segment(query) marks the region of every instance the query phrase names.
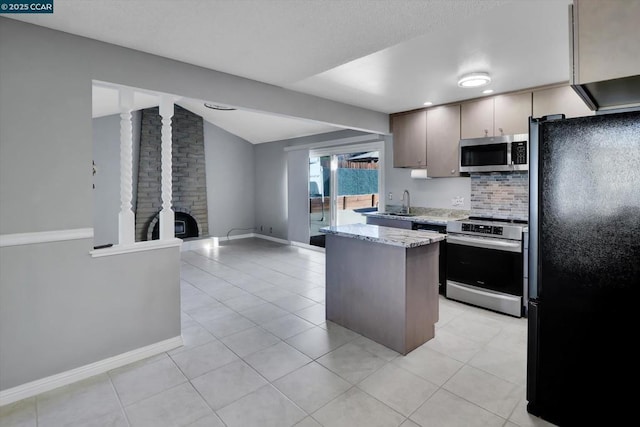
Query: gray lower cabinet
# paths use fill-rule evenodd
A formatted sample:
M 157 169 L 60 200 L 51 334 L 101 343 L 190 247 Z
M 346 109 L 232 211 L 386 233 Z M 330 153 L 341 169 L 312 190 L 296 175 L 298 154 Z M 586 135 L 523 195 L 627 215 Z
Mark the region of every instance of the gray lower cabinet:
M 367 217 L 366 224 L 390 227 L 405 229 L 412 229 L 412 225 L 413 225 L 412 221 L 404 220 L 397 220 L 384 218 L 372 217 Z
M 435 231 L 444 234 L 446 233 L 446 225 L 438 224 L 431 224 L 417 223 L 407 220 L 380 218 L 368 216 L 366 224 L 406 229 L 428 230 Z M 447 251 L 446 240 L 439 242 L 440 249 L 439 258 L 439 293 L 446 296 L 446 280 L 447 258 Z
M 326 237 L 326 318 L 404 355 L 431 339 L 435 334 L 435 324 L 439 319 L 438 280 L 438 266 L 439 244 L 432 244 L 408 248 L 329 234 Z

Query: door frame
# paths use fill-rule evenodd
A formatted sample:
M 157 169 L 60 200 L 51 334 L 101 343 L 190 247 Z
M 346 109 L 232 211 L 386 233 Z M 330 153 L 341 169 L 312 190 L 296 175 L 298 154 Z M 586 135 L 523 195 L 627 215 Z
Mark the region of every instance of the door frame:
M 378 151 L 379 155 L 378 162 L 378 197 L 379 203 L 384 200 L 385 150 L 385 144 L 383 139 L 376 141 L 367 143 L 340 145 L 309 150 L 309 158 L 318 157 L 330 156 L 331 160 L 330 177 L 330 220 L 329 225 L 332 226 L 336 225 L 337 219 L 337 209 L 336 205 L 338 185 L 337 180 L 337 155 L 358 152 Z M 310 225 L 310 214 L 308 214 L 308 222 Z

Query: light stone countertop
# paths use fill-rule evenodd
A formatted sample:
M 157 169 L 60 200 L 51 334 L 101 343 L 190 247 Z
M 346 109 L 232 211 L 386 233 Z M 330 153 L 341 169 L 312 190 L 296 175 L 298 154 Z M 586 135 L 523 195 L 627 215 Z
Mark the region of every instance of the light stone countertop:
M 441 241 L 446 239 L 446 235 L 435 232 L 429 231 L 408 230 L 404 229 L 365 224 L 351 224 L 337 226 L 323 227 L 319 231 L 326 234 L 331 234 L 343 237 L 351 238 L 407 248 L 412 248 L 422 246 Z
M 441 225 L 446 226 L 448 221 L 460 220 L 461 219 L 468 219 L 468 211 L 439 209 L 423 208 L 412 208 L 411 210 L 413 215 L 411 216 L 392 215 L 388 212 L 367 212 L 362 215 L 379 218 L 399 220 L 425 224 Z

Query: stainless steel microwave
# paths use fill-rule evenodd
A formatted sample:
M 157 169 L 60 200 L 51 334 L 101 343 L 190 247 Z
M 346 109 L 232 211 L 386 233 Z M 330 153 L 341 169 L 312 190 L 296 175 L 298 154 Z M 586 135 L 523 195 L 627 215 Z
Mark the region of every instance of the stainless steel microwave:
M 518 134 L 514 135 L 509 135 L 469 139 L 462 139 L 459 143 L 459 158 L 460 172 L 481 172 L 504 171 L 524 171 L 528 170 L 529 158 L 529 153 L 528 134 Z

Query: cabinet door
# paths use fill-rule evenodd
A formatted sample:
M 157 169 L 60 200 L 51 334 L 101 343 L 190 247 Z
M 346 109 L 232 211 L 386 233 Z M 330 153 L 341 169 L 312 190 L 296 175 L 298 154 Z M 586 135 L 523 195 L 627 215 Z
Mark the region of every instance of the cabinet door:
M 458 149 L 460 137 L 460 105 L 447 106 L 437 107 L 427 110 L 427 172 L 429 177 L 448 177 L 459 176 L 459 166 Z
M 505 95 L 501 95 L 494 97 L 495 107 L 494 132 L 494 136 L 518 134 L 524 134 L 528 133 L 529 118 L 532 113 L 532 96 L 531 92 L 521 94 Z
M 494 102 L 492 98 L 482 99 L 483 100 L 469 102 L 461 104 L 461 138 L 476 138 L 489 136 L 493 136 L 494 122 Z
M 574 0 L 574 54 L 576 82 L 580 84 L 637 75 L 638 71 L 638 48 L 640 41 L 639 19 L 640 15 L 640 2 L 636 0 Z
M 426 133 L 427 129 L 426 116 L 426 111 L 421 111 L 392 116 L 393 147 L 394 167 L 424 168 L 426 164 Z
M 570 86 L 563 86 L 533 92 L 533 117 L 538 118 L 546 115 L 563 114 L 568 118 L 586 116 L 594 114 Z
M 413 225 L 412 221 L 404 220 L 397 220 L 384 218 L 372 217 L 368 216 L 366 222 L 370 225 L 375 225 L 396 228 L 408 229 L 412 229 L 412 225 Z

